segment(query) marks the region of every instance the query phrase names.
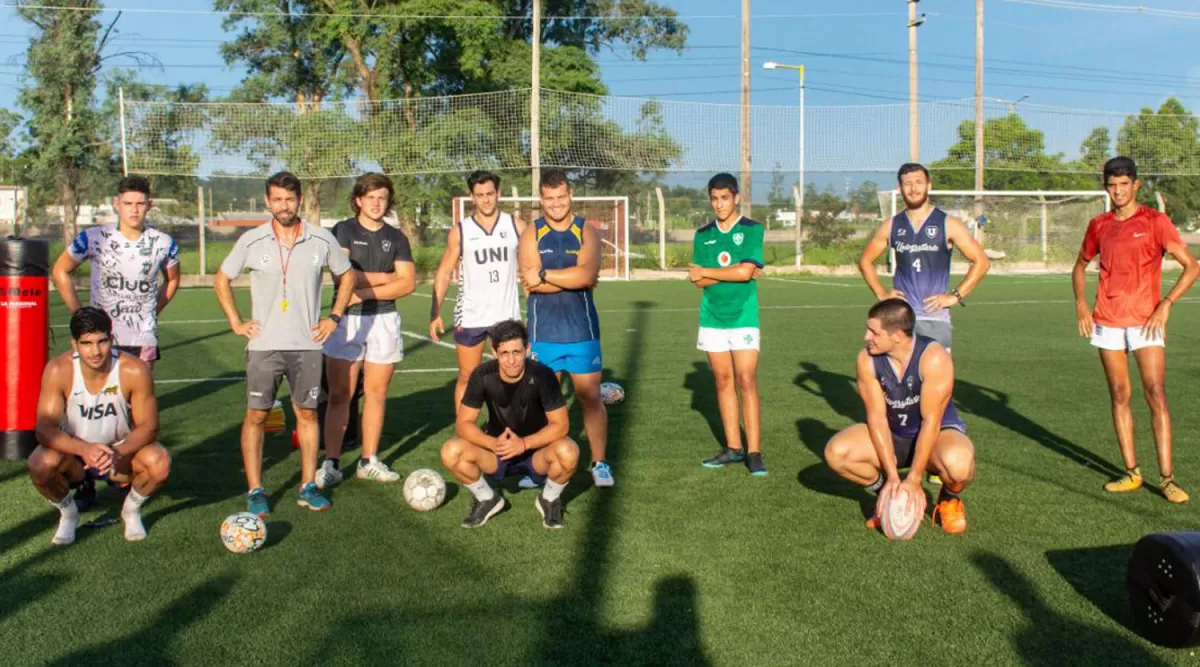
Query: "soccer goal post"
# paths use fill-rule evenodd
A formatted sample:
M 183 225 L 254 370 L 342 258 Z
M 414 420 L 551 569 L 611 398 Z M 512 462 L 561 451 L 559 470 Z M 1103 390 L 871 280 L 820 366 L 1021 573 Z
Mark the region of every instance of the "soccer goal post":
M 1011 271 L 1048 271 L 1066 268 L 1073 264 L 1090 219 L 1108 210 L 1111 204 L 1107 192 L 1087 190 L 1035 190 L 1023 191 L 931 190 L 928 195 L 931 202 L 949 215 L 961 218 L 983 244 L 995 268 Z M 901 193 L 894 190 L 880 195 L 888 194 L 891 217 L 905 209 Z
M 573 196 L 573 213 L 590 221 L 598 231 L 601 244 L 600 278 L 626 280 L 630 277 L 629 198 L 624 196 Z M 539 197 L 501 197 L 500 209 L 511 214 L 529 224 L 541 216 Z M 453 222 L 457 225 L 472 214 L 473 206 L 470 197 L 460 196 L 453 199 Z

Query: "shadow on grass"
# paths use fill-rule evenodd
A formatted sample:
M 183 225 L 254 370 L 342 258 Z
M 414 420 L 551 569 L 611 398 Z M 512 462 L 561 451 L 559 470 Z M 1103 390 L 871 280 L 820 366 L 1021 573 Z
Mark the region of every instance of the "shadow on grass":
M 1113 545 L 1113 546 L 1046 551 L 1046 558 L 1055 571 L 1081 596 L 1086 599 L 1110 619 L 1132 631 L 1136 632 L 1130 610 L 1125 584 L 1126 572 L 1133 545 Z
M 1084 623 L 1068 617 L 1051 608 L 1032 582 L 1001 557 L 991 553 L 979 552 L 970 557 L 971 564 L 979 570 L 992 586 L 1009 598 L 1024 615 L 1025 623 L 1012 638 L 1013 647 L 1026 665 L 1053 667 L 1064 665 L 1134 665 L 1149 667 L 1168 664 L 1155 656 L 1140 640 L 1128 638 L 1120 632 Z M 1119 579 L 1108 583 L 1119 590 L 1123 588 Z
M 719 447 L 727 445 L 723 424 L 721 420 L 715 384 L 715 378 L 707 362 L 695 361 L 692 370 L 685 377 L 683 388 L 690 392 L 691 398 L 690 408 L 707 422 L 714 440 L 719 446 L 715 451 L 720 451 Z

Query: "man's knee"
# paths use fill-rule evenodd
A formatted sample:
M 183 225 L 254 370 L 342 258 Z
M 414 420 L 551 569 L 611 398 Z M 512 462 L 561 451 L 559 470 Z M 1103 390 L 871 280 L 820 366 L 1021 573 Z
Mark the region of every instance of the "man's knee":
M 171 465 L 171 458 L 168 452 L 160 445 L 154 444 L 144 448 L 138 453 L 136 461 L 148 476 L 160 481 L 164 480 L 169 476 Z
M 304 408 L 293 405 L 295 415 L 298 425 L 303 425 L 316 424 L 318 421 L 318 416 L 316 408 Z
M 568 471 L 573 470 L 577 467 L 579 456 L 579 447 L 570 437 L 565 437 L 555 442 L 551 447 L 554 459 L 558 464 Z
M 57 474 L 64 457 L 61 453 L 51 449 L 39 446 L 31 454 L 27 460 L 27 465 L 31 478 L 37 483 L 47 482 Z
M 948 477 L 950 482 L 961 484 L 972 481 L 974 474 L 974 456 L 973 447 L 967 442 L 957 441 L 952 444 L 943 448 L 939 453 L 939 457 L 942 464 L 944 474 Z
M 268 418 L 269 410 L 247 409 L 244 422 L 248 425 L 255 426 L 264 426 Z
M 828 442 L 825 448 L 824 457 L 827 464 L 834 469 L 839 469 L 843 467 L 850 455 L 851 449 L 849 442 L 843 438 L 839 438 L 835 437 Z
M 1145 398 L 1148 405 L 1153 409 L 1165 408 L 1167 402 L 1165 386 L 1162 382 L 1154 382 L 1145 385 L 1144 390 Z
M 441 459 L 445 467 L 449 469 L 453 469 L 461 459 L 465 450 L 465 442 L 459 438 L 451 438 L 441 447 Z
M 1126 406 L 1130 403 L 1131 397 L 1131 386 L 1127 381 L 1119 382 L 1111 382 L 1109 385 L 1111 400 L 1114 405 Z
M 757 385 L 757 376 L 756 369 L 738 370 L 735 375 L 738 388 L 743 392 L 749 392 L 756 391 Z
M 730 369 L 713 369 L 713 373 L 715 386 L 718 391 L 723 391 L 733 388 L 734 382 L 734 372 Z

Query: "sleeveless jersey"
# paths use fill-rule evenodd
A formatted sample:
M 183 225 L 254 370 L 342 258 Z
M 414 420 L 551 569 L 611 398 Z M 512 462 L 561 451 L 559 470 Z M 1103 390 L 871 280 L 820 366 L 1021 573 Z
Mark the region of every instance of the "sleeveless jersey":
M 919 432 L 922 422 L 920 403 L 923 382 L 920 372 L 920 362 L 925 351 L 934 340 L 924 336 L 915 336 L 913 351 L 908 366 L 898 378 L 890 359 L 885 355 L 874 356 L 872 360 L 876 376 L 884 392 L 887 409 L 888 424 L 893 435 L 908 438 L 915 438 Z M 966 430 L 951 397 L 942 418 L 942 428 L 952 427 Z
M 178 248 L 171 236 L 147 226 L 137 241 L 128 240 L 115 225 L 90 227 L 80 232 L 67 250 L 76 263 L 91 259 L 91 279 L 90 304 L 107 312 L 112 320 L 115 344 L 129 346 L 157 346 L 157 300 L 162 270 L 178 265 Z
M 105 383 L 97 394 L 90 394 L 84 381 L 78 354 L 72 357 L 74 373 L 71 391 L 66 400 L 65 417 L 60 427 L 62 431 L 87 442 L 111 445 L 123 440 L 132 429 L 130 410 L 121 386 L 119 371 L 119 355 L 114 350 L 111 370 Z
M 591 289 L 581 289 L 546 294 L 530 293 L 528 300 L 530 342 L 571 343 L 600 340 L 599 322 Z M 557 270 L 576 266 L 583 243 L 583 229 L 586 222 L 583 218 L 576 216 L 566 231 L 555 231 L 542 217 L 535 221 L 538 248 L 543 268 L 547 270 Z
M 927 297 L 948 292 L 952 250 L 946 238 L 946 213 L 935 207 L 919 229 L 914 229 L 906 212 L 899 213 L 892 220 L 889 244 L 896 254 L 895 289 L 903 292 L 918 319 L 950 320 L 950 310 L 946 309 L 933 313 L 926 313 L 923 302 Z
M 519 236 L 511 214 L 500 212 L 490 234 L 471 216 L 459 223 L 460 239 L 460 263 L 458 293 L 454 313 L 454 326 L 464 328 L 485 328 L 505 320 L 521 320 L 518 281 L 518 258 Z

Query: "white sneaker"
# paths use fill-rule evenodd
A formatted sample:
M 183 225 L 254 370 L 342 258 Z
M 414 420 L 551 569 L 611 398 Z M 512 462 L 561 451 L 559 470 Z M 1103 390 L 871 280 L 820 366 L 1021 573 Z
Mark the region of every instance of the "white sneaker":
M 591 468 L 594 484 L 597 487 L 612 487 L 614 484 L 614 480 L 610 466 L 605 461 L 601 461 L 594 464 Z
M 342 482 L 344 478 L 343 473 L 338 469 L 333 467 L 332 461 L 325 461 L 315 474 L 315 483 L 319 489 L 324 489 L 336 486 Z
M 368 462 L 360 461 L 357 467 L 356 476 L 360 479 L 370 479 L 381 482 L 390 483 L 398 481 L 402 475 L 389 469 L 386 464 L 376 458 L 372 457 Z
M 136 509 L 132 511 L 126 510 L 122 511 L 121 516 L 124 523 L 124 536 L 127 541 L 139 541 L 146 538 L 146 531 L 140 515 L 140 511 Z

